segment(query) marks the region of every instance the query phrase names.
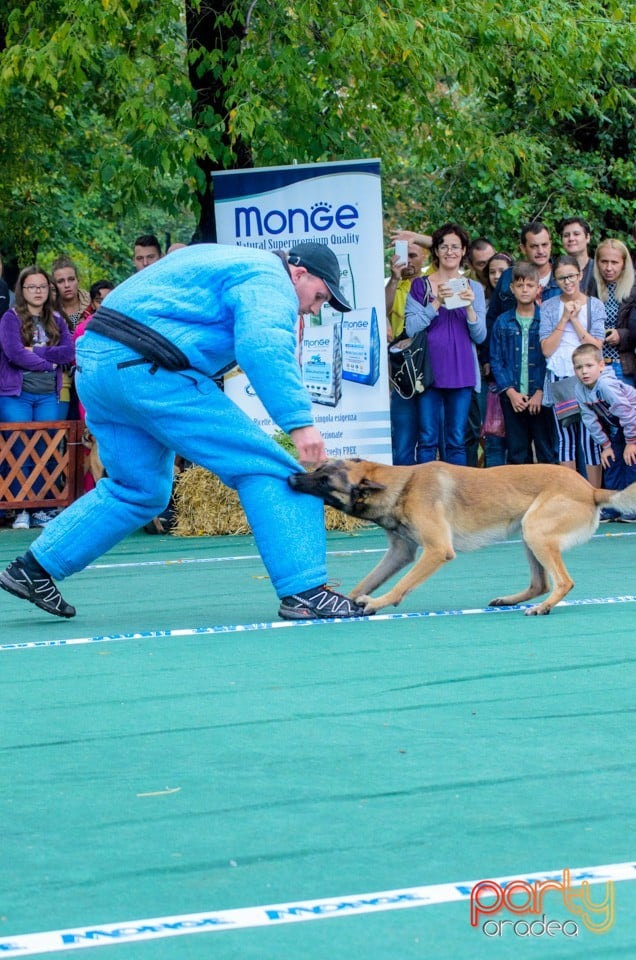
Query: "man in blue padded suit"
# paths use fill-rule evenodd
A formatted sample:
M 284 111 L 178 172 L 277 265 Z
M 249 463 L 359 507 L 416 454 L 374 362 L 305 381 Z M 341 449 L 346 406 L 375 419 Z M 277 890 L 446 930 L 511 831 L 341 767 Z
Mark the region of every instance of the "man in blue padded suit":
M 337 256 L 325 245 L 303 242 L 283 256 L 243 247 L 202 244 L 181 249 L 134 275 L 109 293 L 77 345 L 77 388 L 86 412 L 87 427 L 96 436 L 107 477 L 48 524 L 29 550 L 0 573 L 0 587 L 54 615 L 72 618 L 76 612 L 62 597 L 54 581 L 73 575 L 163 510 L 170 499 L 175 452 L 213 471 L 224 483 L 237 490 L 271 581 L 281 601 L 278 615 L 287 619 L 359 616 L 364 608 L 326 586 L 326 543 L 323 504 L 315 498 L 292 490 L 286 480 L 299 464 L 232 402 L 213 381 L 235 358 L 275 423 L 291 436 L 302 464 L 315 464 L 327 459 L 323 439 L 313 422 L 310 396 L 303 384 L 297 356 L 296 324 L 299 312 L 317 314 L 325 301 L 341 312 L 351 310 L 341 290 Z

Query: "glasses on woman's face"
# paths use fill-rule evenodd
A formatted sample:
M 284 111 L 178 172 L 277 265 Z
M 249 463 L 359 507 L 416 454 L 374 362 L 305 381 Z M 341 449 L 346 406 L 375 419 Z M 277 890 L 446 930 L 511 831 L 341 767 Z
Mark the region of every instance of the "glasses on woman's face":
M 438 248 L 440 252 L 445 253 L 451 252 L 454 253 L 461 252 L 462 248 L 461 245 L 455 244 L 441 244 Z
M 29 292 L 45 292 L 49 291 L 49 285 L 30 285 L 28 286 L 24 286 L 22 290 Z
M 575 274 L 571 274 L 554 278 L 560 284 L 568 284 L 578 282 L 580 275 L 579 273 Z

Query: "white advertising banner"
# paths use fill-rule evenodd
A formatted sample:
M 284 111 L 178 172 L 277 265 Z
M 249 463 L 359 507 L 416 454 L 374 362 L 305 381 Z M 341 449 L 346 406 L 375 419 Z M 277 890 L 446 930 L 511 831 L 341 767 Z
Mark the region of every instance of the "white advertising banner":
M 343 290 L 354 310 L 342 315 L 326 305 L 318 318 L 309 315 L 298 319 L 298 353 L 304 382 L 312 398 L 315 423 L 323 435 L 329 457 L 364 457 L 391 464 L 391 443 L 384 301 L 384 271 L 380 165 L 377 159 L 230 171 L 213 174 L 218 242 L 273 251 L 286 250 L 301 242 L 311 241 L 328 245 L 339 258 Z M 265 431 L 272 434 L 277 429 L 241 371 L 225 377 L 225 392 Z

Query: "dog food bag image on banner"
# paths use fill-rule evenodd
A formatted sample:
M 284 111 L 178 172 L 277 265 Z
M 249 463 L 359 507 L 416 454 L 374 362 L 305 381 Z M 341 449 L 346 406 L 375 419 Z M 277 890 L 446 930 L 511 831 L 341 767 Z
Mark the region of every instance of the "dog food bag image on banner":
M 363 310 L 356 310 L 342 316 L 342 355 L 343 379 L 371 386 L 377 382 L 380 372 L 380 341 L 376 309 L 374 308 Z
M 313 401 L 325 405 L 336 407 L 342 396 L 342 353 L 340 321 L 319 325 L 304 326 L 301 344 L 301 361 L 303 381 L 308 390 Z
M 356 307 L 355 284 L 350 262 L 350 258 L 348 254 L 337 254 L 340 271 L 340 287 L 347 301 L 354 310 Z M 336 322 L 340 322 L 343 313 L 335 310 L 330 304 L 326 303 L 322 307 L 320 315 L 322 324 Z
M 355 285 L 350 263 L 350 258 L 348 254 L 337 254 L 340 270 L 340 282 L 341 288 L 346 297 L 349 304 L 355 309 L 356 305 Z

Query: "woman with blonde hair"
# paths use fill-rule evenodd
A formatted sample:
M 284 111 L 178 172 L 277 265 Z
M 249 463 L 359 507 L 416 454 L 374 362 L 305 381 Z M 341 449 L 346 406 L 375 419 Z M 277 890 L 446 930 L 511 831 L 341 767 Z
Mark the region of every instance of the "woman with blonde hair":
M 633 353 L 629 354 L 626 335 L 621 333 L 622 328 L 619 313 L 622 303 L 629 297 L 635 282 L 635 272 L 629 252 L 625 244 L 617 239 L 609 238 L 602 241 L 596 250 L 594 270 L 599 298 L 604 303 L 606 312 L 605 335 L 603 346 L 603 357 L 606 363 L 612 366 L 617 377 L 627 383 L 634 385 L 632 373 L 633 363 Z

